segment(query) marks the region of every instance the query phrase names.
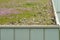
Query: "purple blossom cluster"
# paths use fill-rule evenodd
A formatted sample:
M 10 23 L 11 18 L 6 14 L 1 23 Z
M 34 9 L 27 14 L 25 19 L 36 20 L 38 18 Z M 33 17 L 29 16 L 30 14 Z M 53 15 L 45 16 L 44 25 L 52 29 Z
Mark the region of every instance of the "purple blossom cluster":
M 0 8 L 0 15 L 11 14 L 13 13 L 16 14 L 20 12 L 16 10 L 17 9 L 9 8 L 10 9 L 6 8 Z

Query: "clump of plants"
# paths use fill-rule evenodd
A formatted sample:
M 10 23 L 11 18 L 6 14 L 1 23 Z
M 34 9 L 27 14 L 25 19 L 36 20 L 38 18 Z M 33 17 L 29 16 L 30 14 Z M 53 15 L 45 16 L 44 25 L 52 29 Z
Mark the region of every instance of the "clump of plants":
M 54 12 L 53 7 L 51 3 L 51 0 L 22 0 L 24 1 L 18 0 L 4 0 L 6 1 L 2 0 L 0 2 L 0 25 L 55 25 L 56 23 Z

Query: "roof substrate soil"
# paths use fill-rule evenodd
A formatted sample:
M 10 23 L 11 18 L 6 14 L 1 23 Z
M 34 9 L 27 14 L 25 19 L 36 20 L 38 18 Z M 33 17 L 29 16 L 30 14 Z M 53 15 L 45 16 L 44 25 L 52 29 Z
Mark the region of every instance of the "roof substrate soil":
M 51 0 L 0 0 L 0 25 L 55 25 L 56 23 L 54 12 Z

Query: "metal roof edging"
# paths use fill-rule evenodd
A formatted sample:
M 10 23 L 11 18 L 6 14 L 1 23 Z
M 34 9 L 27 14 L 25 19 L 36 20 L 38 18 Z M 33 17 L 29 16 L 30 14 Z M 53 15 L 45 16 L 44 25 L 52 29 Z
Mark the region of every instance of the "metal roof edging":
M 54 12 L 56 20 L 56 22 L 59 26 L 60 25 L 57 13 L 55 8 L 54 1 L 52 0 L 53 8 L 54 8 Z

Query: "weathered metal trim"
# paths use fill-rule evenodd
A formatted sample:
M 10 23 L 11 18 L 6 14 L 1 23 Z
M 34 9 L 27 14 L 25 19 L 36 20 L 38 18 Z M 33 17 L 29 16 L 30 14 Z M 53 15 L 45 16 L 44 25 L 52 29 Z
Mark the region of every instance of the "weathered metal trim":
M 0 29 L 3 28 L 9 28 L 7 29 L 14 28 L 18 29 L 17 28 L 19 29 L 20 28 L 26 28 L 24 29 L 30 28 L 28 29 L 33 28 L 39 28 L 37 29 L 44 28 L 59 28 L 60 26 L 58 25 L 0 25 Z
M 52 0 L 53 7 L 55 16 L 56 20 L 56 22 L 59 26 L 60 25 L 57 13 L 55 8 L 54 1 Z

